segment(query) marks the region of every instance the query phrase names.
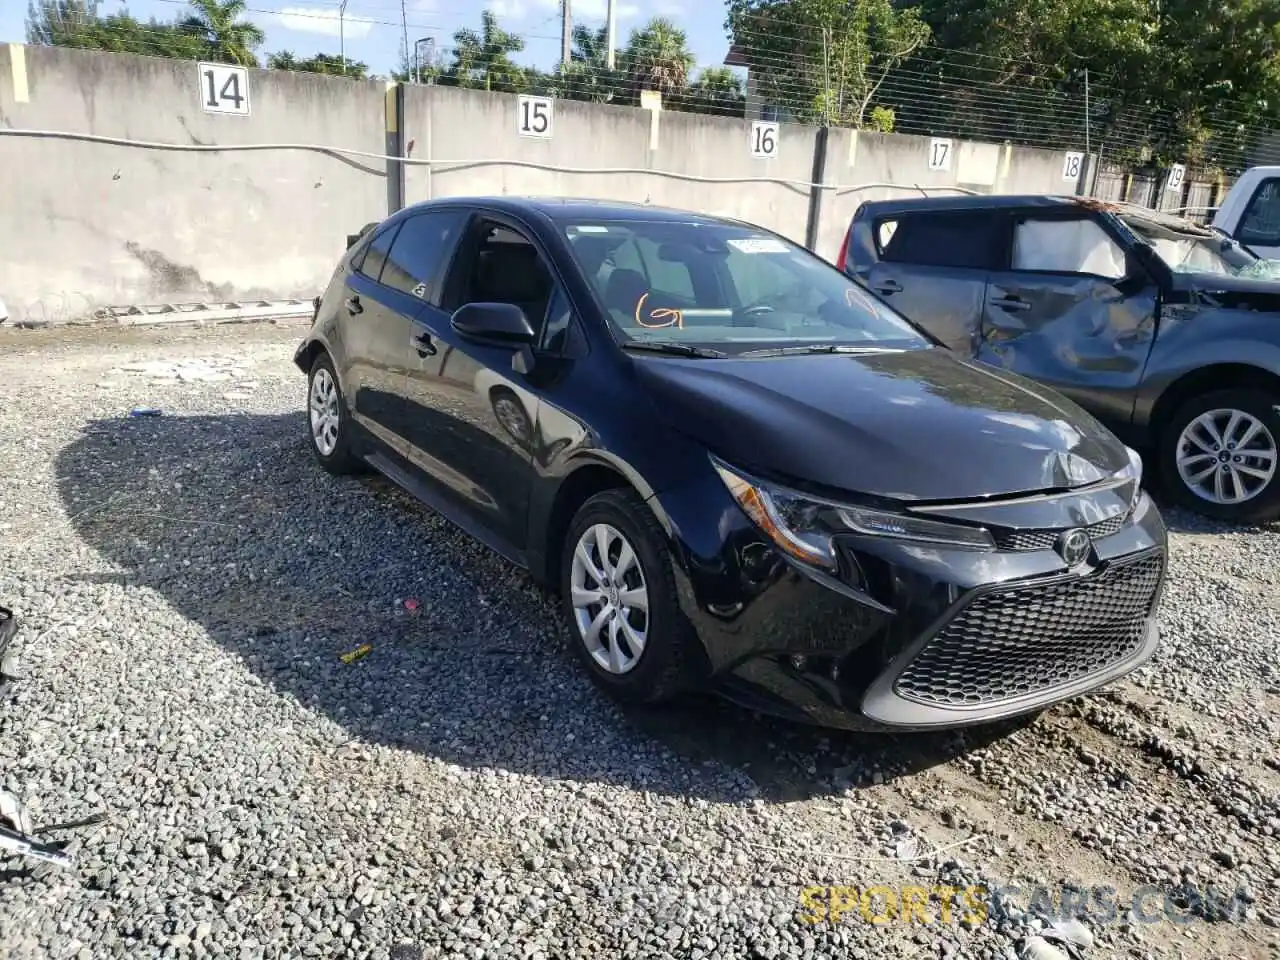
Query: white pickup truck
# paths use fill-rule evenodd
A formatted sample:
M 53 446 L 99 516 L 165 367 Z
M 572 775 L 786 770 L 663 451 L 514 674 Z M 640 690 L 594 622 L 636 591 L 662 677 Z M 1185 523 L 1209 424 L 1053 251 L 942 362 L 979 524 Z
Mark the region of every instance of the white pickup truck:
M 1280 259 L 1280 166 L 1260 166 L 1248 169 L 1230 189 L 1215 214 L 1211 225 L 1248 248 L 1258 257 L 1266 259 Z

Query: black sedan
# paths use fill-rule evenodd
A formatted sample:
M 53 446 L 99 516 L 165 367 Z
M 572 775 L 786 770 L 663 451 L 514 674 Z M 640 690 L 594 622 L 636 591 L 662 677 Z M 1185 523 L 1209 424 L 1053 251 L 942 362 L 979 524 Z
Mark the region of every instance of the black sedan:
M 771 232 L 745 223 L 647 206 L 572 200 L 453 197 L 410 206 L 355 237 L 322 297 L 295 362 L 308 376 L 309 434 L 320 465 L 337 474 L 373 467 L 559 593 L 575 650 L 592 678 L 620 699 L 654 702 L 709 686 L 750 707 L 824 725 L 871 729 L 958 726 L 1027 713 L 1109 682 L 1143 664 L 1157 646 L 1156 611 L 1164 584 L 1167 535 L 1159 513 L 1141 487 L 1141 460 L 1080 407 L 1044 386 L 957 357 L 818 257 Z

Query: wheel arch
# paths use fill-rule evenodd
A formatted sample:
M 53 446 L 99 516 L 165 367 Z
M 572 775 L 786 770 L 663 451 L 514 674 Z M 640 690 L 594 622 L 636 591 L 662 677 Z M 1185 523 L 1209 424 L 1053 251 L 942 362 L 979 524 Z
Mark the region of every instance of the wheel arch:
M 1217 390 L 1254 388 L 1266 390 L 1280 396 L 1280 376 L 1261 367 L 1245 363 L 1217 363 L 1188 372 L 1171 383 L 1162 391 L 1153 406 L 1149 422 L 1153 440 L 1157 441 L 1178 409 L 1191 399 Z

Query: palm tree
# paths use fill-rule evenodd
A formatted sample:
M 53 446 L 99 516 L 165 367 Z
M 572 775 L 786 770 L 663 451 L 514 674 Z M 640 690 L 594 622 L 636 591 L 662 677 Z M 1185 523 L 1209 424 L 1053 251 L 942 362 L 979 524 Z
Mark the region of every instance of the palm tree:
M 454 61 L 449 71 L 459 86 L 473 86 L 493 91 L 512 92 L 525 87 L 525 71 L 510 59 L 510 54 L 524 50 L 524 39 L 498 27 L 496 15 L 486 9 L 483 13 L 480 32 L 467 28 L 462 29 L 453 34 L 454 50 Z
M 691 111 L 718 115 L 742 117 L 746 108 L 742 80 L 726 67 L 710 67 L 701 71 L 696 80 L 689 85 L 683 100 Z
M 211 59 L 243 66 L 258 66 L 258 61 L 254 51 L 265 40 L 263 30 L 251 21 L 238 19 L 246 10 L 245 0 L 189 0 L 194 13 L 184 21 L 184 27 L 203 38 L 208 47 L 208 55 Z
M 635 96 L 645 89 L 657 90 L 666 98 L 679 94 L 685 87 L 696 60 L 688 48 L 686 33 L 666 18 L 654 18 L 642 27 L 632 32 L 623 58 L 626 66 L 631 87 Z

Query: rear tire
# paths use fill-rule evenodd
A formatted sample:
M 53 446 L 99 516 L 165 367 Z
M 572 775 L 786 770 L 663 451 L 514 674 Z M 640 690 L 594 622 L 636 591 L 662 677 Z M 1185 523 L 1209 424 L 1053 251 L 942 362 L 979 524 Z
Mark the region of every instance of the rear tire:
M 349 475 L 363 472 L 363 461 L 353 452 L 352 437 L 352 423 L 333 363 L 327 353 L 321 351 L 313 362 L 308 379 L 307 406 L 308 428 L 312 451 L 323 469 L 334 475 Z
M 574 650 L 592 678 L 603 690 L 623 702 L 654 703 L 672 700 L 692 686 L 697 638 L 678 602 L 671 558 L 664 533 L 646 504 L 630 489 L 611 489 L 591 497 L 580 508 L 570 524 L 562 549 L 560 584 L 562 605 Z
M 1280 518 L 1280 416 L 1275 409 L 1280 397 L 1270 391 L 1254 388 L 1218 390 L 1187 400 L 1166 422 L 1160 436 L 1159 455 L 1160 477 L 1171 499 L 1189 510 L 1220 521 L 1241 524 L 1261 524 Z

